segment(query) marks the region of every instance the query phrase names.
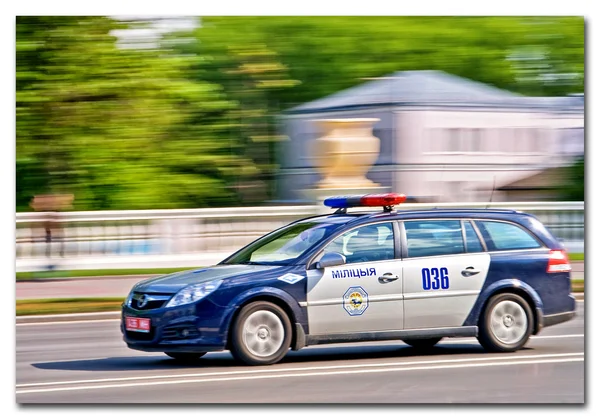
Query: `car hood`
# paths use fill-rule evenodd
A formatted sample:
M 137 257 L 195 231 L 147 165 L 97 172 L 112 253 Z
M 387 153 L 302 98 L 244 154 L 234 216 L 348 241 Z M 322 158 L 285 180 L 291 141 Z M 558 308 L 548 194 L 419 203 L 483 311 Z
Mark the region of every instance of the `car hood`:
M 175 293 L 185 287 L 191 285 L 218 279 L 228 279 L 232 278 L 241 279 L 245 277 L 251 277 L 258 274 L 262 275 L 281 269 L 281 266 L 249 265 L 219 265 L 206 268 L 192 270 L 180 272 L 149 279 L 141 282 L 135 285 L 134 291 L 138 292 L 155 293 Z

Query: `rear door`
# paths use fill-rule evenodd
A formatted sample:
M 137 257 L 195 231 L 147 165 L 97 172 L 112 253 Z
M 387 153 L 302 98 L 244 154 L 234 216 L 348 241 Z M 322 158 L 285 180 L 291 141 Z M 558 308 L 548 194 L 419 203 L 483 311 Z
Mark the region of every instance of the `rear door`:
M 401 330 L 403 325 L 402 278 L 402 263 L 396 241 L 399 231 L 397 223 L 389 221 L 360 226 L 345 232 L 337 237 L 324 248 L 320 256 L 326 253 L 336 252 L 346 256 L 347 264 L 321 269 L 311 269 L 307 271 L 308 284 L 307 301 L 309 328 L 309 333 L 315 335 L 391 330 Z
M 486 278 L 490 263 L 490 255 L 485 251 L 480 238 L 470 222 L 458 219 L 431 219 L 427 220 L 408 220 L 403 222 L 402 229 L 404 243 L 403 250 L 403 260 L 405 329 L 452 327 L 461 326 L 474 305 Z

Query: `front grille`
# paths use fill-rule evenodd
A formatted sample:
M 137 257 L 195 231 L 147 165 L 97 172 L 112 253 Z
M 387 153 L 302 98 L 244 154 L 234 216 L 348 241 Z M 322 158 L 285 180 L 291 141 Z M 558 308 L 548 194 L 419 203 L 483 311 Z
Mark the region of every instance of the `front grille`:
M 167 340 L 173 340 L 194 339 L 199 337 L 200 335 L 196 327 L 193 323 L 183 323 L 176 325 L 168 326 L 163 329 L 162 339 Z
M 131 302 L 130 306 L 137 310 L 150 310 L 160 308 L 164 306 L 172 296 L 171 294 L 163 294 L 141 293 L 134 293 Z M 144 304 L 140 304 L 143 300 Z

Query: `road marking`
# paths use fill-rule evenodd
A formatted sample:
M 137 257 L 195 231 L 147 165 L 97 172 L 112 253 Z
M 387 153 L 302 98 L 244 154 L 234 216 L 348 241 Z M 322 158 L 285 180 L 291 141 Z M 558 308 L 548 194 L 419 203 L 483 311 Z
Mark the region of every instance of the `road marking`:
M 552 339 L 567 338 L 571 338 L 584 337 L 584 334 L 572 334 L 568 335 L 560 335 L 538 336 L 531 336 L 530 338 L 535 340 L 542 339 Z M 445 340 L 441 342 L 441 344 L 452 343 L 477 342 L 477 338 L 459 338 L 455 339 L 451 338 L 446 338 L 452 340 Z
M 403 371 L 446 369 L 487 367 L 500 366 L 509 366 L 533 364 L 555 363 L 578 362 L 584 362 L 584 357 L 578 358 L 548 359 L 536 360 L 482 363 L 469 364 L 403 367 L 384 369 L 380 368 L 374 369 L 352 370 L 302 373 L 290 374 L 246 376 L 210 378 L 191 380 L 163 381 L 129 383 L 74 387 L 50 388 L 26 390 L 17 390 L 15 394 L 21 394 L 55 392 L 110 389 L 108 388 L 118 388 L 184 384 L 232 381 L 290 378 L 317 376 L 344 375 L 353 374 L 384 373 Z
M 365 363 L 367 364 L 318 366 L 290 368 L 251 369 L 228 371 L 220 371 L 205 373 L 169 375 L 142 376 L 84 380 L 55 382 L 29 383 L 16 385 L 17 388 L 81 384 L 143 380 L 167 379 L 180 378 L 203 377 L 222 375 L 234 375 L 287 372 L 308 371 L 331 369 L 349 369 L 381 367 L 390 367 L 433 364 L 489 361 L 513 359 L 524 359 L 529 360 L 533 359 L 563 357 L 583 356 L 585 352 L 577 352 L 573 353 L 544 354 L 536 355 L 525 355 L 484 357 L 419 361 L 410 361 L 383 363 Z

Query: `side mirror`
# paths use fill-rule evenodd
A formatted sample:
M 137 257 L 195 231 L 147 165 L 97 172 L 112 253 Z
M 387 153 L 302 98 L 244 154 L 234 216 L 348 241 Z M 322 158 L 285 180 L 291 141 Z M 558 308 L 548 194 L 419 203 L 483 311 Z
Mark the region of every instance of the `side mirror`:
M 322 269 L 328 267 L 337 266 L 346 264 L 346 257 L 342 254 L 335 252 L 331 252 L 333 253 L 328 253 L 323 256 L 320 261 L 316 262 L 316 269 Z

